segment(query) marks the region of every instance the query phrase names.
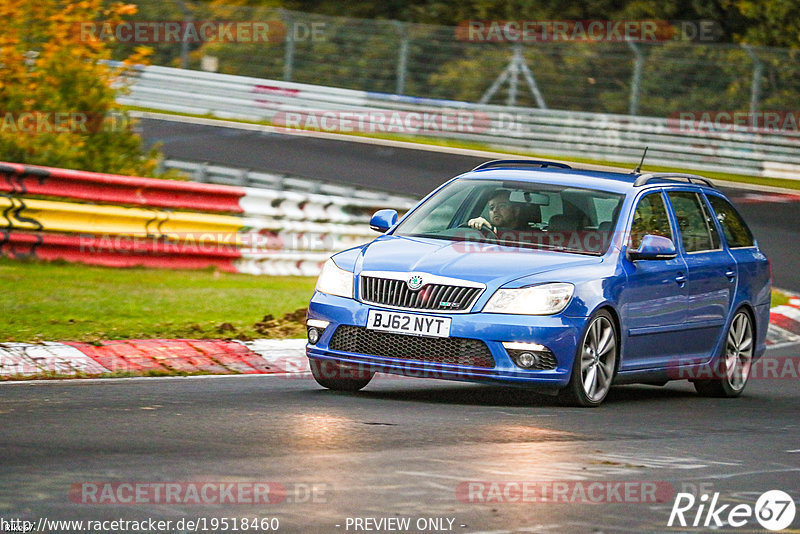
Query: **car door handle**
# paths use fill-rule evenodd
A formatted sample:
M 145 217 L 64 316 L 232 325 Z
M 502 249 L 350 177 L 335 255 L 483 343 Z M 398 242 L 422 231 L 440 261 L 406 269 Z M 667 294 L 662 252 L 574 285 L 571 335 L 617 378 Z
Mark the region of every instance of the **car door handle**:
M 683 284 L 687 281 L 686 276 L 681 273 L 680 273 L 675 277 L 675 281 L 679 284 Z
M 736 271 L 732 270 L 734 269 L 728 269 L 725 274 L 726 276 L 731 282 L 735 280 L 736 276 Z

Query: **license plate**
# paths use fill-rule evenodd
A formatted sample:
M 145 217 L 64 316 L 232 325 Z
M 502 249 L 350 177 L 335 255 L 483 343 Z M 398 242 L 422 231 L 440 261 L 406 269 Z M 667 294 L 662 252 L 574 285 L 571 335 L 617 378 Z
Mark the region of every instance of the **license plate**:
M 402 334 L 435 337 L 448 337 L 452 318 L 373 310 L 369 310 L 367 323 L 366 327 L 369 329 Z

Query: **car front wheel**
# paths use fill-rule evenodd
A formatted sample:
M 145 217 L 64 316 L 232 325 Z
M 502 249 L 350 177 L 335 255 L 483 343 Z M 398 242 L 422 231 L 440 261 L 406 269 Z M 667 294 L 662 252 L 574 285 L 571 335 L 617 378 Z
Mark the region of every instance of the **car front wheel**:
M 330 360 L 309 359 L 309 364 L 312 375 L 318 384 L 328 389 L 339 391 L 348 391 L 352 392 L 357 391 L 363 388 L 370 382 L 374 375 L 373 371 L 356 366 L 352 366 L 340 363 Z
M 561 400 L 566 404 L 574 406 L 591 407 L 600 405 L 606 397 L 612 383 L 618 354 L 618 338 L 614 321 L 610 314 L 604 310 L 599 310 L 590 320 L 578 349 L 573 366 L 570 382 L 560 393 Z
M 700 379 L 694 381 L 695 389 L 700 395 L 710 397 L 738 397 L 743 391 L 749 378 L 754 354 L 754 331 L 752 319 L 746 311 L 740 310 L 735 316 L 730 325 L 721 356 L 718 359 L 717 366 L 714 379 Z

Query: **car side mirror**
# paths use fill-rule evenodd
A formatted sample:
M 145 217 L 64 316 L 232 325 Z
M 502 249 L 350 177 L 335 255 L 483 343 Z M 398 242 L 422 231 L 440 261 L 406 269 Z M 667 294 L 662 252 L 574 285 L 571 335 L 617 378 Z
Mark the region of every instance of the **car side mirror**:
M 370 228 L 380 233 L 384 233 L 397 222 L 398 216 L 396 210 L 390 209 L 383 209 L 374 213 L 370 221 Z
M 668 260 L 677 257 L 677 251 L 672 240 L 666 237 L 648 234 L 643 237 L 641 244 L 638 249 L 628 251 L 628 257 L 631 261 L 642 260 Z

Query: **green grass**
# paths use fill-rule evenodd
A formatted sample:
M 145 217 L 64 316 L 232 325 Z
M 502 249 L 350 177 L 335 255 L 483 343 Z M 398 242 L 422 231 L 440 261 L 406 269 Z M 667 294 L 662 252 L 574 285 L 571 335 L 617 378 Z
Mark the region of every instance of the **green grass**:
M 36 342 L 41 341 L 98 341 L 114 339 L 155 338 L 266 338 L 304 337 L 305 310 L 316 280 L 308 277 L 275 277 L 234 274 L 216 271 L 181 271 L 137 268 L 129 269 L 104 268 L 59 262 L 17 261 L 1 258 L 0 263 L 0 341 Z
M 231 338 L 235 339 L 304 337 L 305 310 L 315 283 L 315 278 L 255 276 L 214 271 L 185 271 L 150 269 L 115 269 L 57 262 L 15 261 L 0 257 L 0 318 L 0 342 L 80 341 L 93 342 L 117 339 L 180 338 Z M 773 289 L 772 306 L 787 304 L 790 296 Z
M 789 304 L 790 296 L 778 290 L 772 289 L 771 307 Z
M 450 139 L 389 133 L 341 132 L 331 132 L 344 135 L 408 142 L 424 145 L 428 145 L 494 152 L 540 159 L 568 160 L 570 162 L 628 168 L 632 170 L 637 164 L 629 162 L 620 162 L 586 158 L 582 158 L 576 155 L 565 156 L 540 153 L 523 149 Z M 677 172 L 697 174 L 713 180 L 719 180 L 800 190 L 800 180 L 779 179 L 748 175 L 743 175 L 694 169 L 690 167 L 669 167 L 648 165 L 646 158 L 643 167 L 643 172 Z M 270 121 L 249 121 L 220 118 L 209 114 L 203 115 L 194 115 L 186 113 L 167 112 L 160 110 L 131 106 L 127 106 L 127 110 L 158 113 L 181 116 L 211 119 L 236 123 L 271 125 Z

